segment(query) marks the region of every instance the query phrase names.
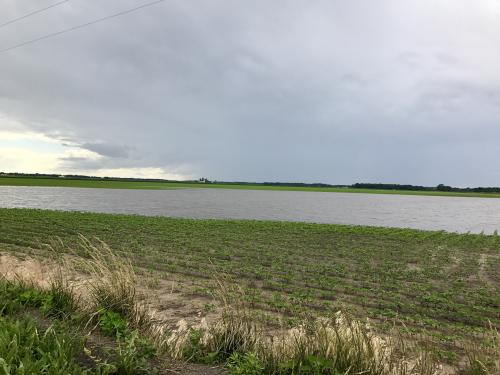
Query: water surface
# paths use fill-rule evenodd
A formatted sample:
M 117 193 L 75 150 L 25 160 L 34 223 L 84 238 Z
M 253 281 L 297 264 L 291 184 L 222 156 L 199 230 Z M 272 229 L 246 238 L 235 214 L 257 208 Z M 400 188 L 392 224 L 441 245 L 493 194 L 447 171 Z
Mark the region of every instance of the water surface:
M 48 187 L 18 187 L 0 186 L 0 207 L 35 208 L 60 210 L 134 214 L 194 218 L 213 218 L 274 220 L 348 224 L 395 227 L 463 232 L 490 233 L 500 228 L 500 199 L 491 199 L 467 197 L 421 196 L 320 192 L 249 190 L 213 189 L 137 190 Z

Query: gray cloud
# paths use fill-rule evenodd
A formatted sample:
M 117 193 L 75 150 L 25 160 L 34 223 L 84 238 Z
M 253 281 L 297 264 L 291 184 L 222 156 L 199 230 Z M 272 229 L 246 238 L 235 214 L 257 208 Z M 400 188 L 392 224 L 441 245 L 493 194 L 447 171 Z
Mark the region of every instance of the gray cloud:
M 59 158 L 60 163 L 61 161 L 61 166 L 63 170 L 93 170 L 98 169 L 103 167 L 103 161 L 99 160 L 90 159 L 85 157 L 75 157 L 69 156 L 71 157 L 63 157 Z
M 96 153 L 100 155 L 115 158 L 128 158 L 130 151 L 130 147 L 128 146 L 96 142 L 98 143 L 92 143 L 86 142 L 88 143 L 81 144 L 80 147 Z
M 283 0 L 273 1 L 235 2 L 216 0 L 193 2 L 172 0 L 148 9 L 0 55 L 0 103 L 0 114 L 19 121 L 24 127 L 103 155 L 100 160 L 65 160 L 76 169 L 158 167 L 216 179 L 346 182 L 369 181 L 435 184 L 442 182 L 458 185 L 500 185 L 500 178 L 483 160 L 500 158 L 500 104 L 500 56 L 495 53 L 500 35 L 500 10 L 495 1 L 475 2 L 445 0 L 437 4 L 429 0 L 364 2 Z M 0 36 L 0 48 L 139 4 L 135 0 L 101 2 L 72 2 L 4 29 Z M 29 11 L 28 3 L 9 0 L 1 17 L 8 19 Z

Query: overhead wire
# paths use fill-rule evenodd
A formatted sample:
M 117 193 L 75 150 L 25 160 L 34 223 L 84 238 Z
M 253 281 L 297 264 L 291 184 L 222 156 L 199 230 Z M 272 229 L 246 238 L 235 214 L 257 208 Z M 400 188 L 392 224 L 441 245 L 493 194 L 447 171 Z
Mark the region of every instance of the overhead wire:
M 70 1 L 71 0 L 64 0 L 50 5 L 46 7 L 36 10 L 24 15 L 11 20 L 0 24 L 0 28 L 2 28 L 6 26 L 22 20 L 34 15 L 38 14 L 55 7 L 61 5 Z
M 9 47 L 2 49 L 0 49 L 0 53 L 6 52 L 15 49 L 31 44 L 47 39 L 63 34 L 71 32 L 80 29 L 102 22 L 106 21 L 110 19 L 128 14 L 144 8 L 152 6 L 165 1 L 166 0 L 156 0 L 141 5 L 136 7 L 127 9 L 116 13 L 81 24 L 65 29 L 50 33 Z

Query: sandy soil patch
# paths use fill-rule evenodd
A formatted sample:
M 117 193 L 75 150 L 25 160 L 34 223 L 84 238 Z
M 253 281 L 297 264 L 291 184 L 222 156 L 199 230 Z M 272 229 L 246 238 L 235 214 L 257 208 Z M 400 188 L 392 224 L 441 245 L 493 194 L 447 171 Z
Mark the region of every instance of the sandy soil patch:
M 138 284 L 137 288 L 139 300 L 150 310 L 155 319 L 170 328 L 176 327 L 180 321 L 185 321 L 189 324 L 197 324 L 202 320 L 211 321 L 218 317 L 219 313 L 214 300 L 208 297 L 193 295 L 190 291 L 194 287 L 186 281 L 178 279 L 158 281 L 154 288 L 147 287 L 149 281 L 147 276 L 138 276 Z M 47 288 L 52 280 L 60 270 L 78 294 L 85 296 L 86 285 L 91 281 L 89 275 L 69 269 L 62 268 L 55 260 L 26 257 L 19 257 L 12 254 L 0 251 L 0 275 L 10 280 L 19 279 Z

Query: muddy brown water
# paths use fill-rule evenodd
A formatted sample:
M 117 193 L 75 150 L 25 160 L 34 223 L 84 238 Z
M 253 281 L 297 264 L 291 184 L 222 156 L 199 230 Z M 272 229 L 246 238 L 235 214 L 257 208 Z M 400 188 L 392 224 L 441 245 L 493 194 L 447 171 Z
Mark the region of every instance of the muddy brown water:
M 243 219 L 293 221 L 378 226 L 438 230 L 454 232 L 491 233 L 500 229 L 500 199 L 490 198 L 394 195 L 321 192 L 216 189 L 137 190 L 47 187 L 5 187 L 0 187 L 0 207 L 17 208 L 32 208 L 74 211 L 79 211 L 193 218 Z

